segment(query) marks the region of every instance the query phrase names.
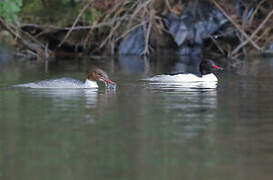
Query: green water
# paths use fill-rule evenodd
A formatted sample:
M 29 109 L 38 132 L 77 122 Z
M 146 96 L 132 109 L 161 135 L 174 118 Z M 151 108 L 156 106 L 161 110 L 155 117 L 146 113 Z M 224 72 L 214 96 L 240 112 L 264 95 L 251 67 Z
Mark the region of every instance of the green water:
M 148 74 L 121 72 L 121 66 L 115 61 L 101 61 L 100 65 L 118 85 L 117 91 L 107 91 L 101 86 L 98 91 L 74 90 L 48 90 L 11 88 L 10 85 L 57 77 L 70 77 L 83 80 L 84 72 L 91 60 L 79 61 L 60 61 L 56 63 L 50 63 L 47 70 L 44 64 L 33 62 L 29 62 L 0 64 L 0 179 L 18 180 L 59 179 L 129 180 L 133 179 L 146 180 L 179 180 L 183 179 L 192 180 L 200 179 L 221 180 L 237 179 L 242 180 L 273 179 L 273 115 L 272 111 L 273 99 L 273 60 L 260 59 L 244 63 L 236 73 L 229 69 L 218 75 L 219 81 L 217 89 L 197 89 L 158 87 L 150 85 L 138 79 Z

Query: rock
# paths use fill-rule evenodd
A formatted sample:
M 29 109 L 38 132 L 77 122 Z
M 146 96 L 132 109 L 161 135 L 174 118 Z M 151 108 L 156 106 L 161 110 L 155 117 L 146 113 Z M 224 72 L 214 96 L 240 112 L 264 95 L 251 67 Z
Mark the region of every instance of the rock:
M 128 34 L 128 36 L 124 39 L 122 41 L 119 47 L 119 51 L 118 54 L 121 55 L 135 55 L 139 56 L 143 55 L 145 44 L 144 33 L 143 26 L 140 26 Z
M 205 2 L 198 2 L 191 1 L 185 4 L 183 8 L 183 12 L 178 16 L 171 13 L 170 12 L 164 20 L 164 23 L 167 29 L 172 36 L 175 42 L 179 48 L 177 52 L 180 55 L 196 54 L 201 53 L 202 45 L 204 40 L 221 28 L 228 20 L 224 16 L 218 9 L 216 9 L 211 5 Z
M 220 11 L 213 6 L 207 2 L 199 1 L 191 1 L 184 4 L 182 13 L 179 15 L 174 14 L 170 12 L 163 20 L 165 26 L 167 30 L 171 36 L 176 45 L 176 54 L 181 55 L 194 55 L 201 54 L 202 50 L 203 41 L 220 29 L 228 21 Z M 143 55 L 145 44 L 143 25 L 130 32 L 126 38 L 122 40 L 121 45 L 120 43 L 118 54 L 121 55 L 135 55 L 139 56 Z M 167 33 L 161 35 L 165 37 Z

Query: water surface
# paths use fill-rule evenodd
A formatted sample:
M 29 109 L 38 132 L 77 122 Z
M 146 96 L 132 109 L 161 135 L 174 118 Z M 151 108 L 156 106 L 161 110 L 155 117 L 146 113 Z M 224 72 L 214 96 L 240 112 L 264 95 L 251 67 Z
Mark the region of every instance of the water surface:
M 176 86 L 160 86 L 139 80 L 165 68 L 156 64 L 149 66 L 146 61 L 142 61 L 137 69 L 132 65 L 110 60 L 102 61 L 98 63 L 118 85 L 117 91 L 106 91 L 101 83 L 98 91 L 90 90 L 60 90 L 11 88 L 11 85 L 45 79 L 61 77 L 71 77 L 84 81 L 84 72 L 92 60 L 76 61 L 61 61 L 50 63 L 47 70 L 44 64 L 35 62 L 9 63 L 0 65 L 0 179 L 24 179 L 28 180 L 47 179 L 88 179 L 105 180 L 114 179 L 118 180 L 139 179 L 161 180 L 170 179 L 184 179 L 225 180 L 236 179 L 240 180 L 273 179 L 273 115 L 272 111 L 273 99 L 273 59 L 255 59 L 244 63 L 236 72 L 227 69 L 222 73 L 217 74 L 219 81 L 217 88 L 211 88 Z

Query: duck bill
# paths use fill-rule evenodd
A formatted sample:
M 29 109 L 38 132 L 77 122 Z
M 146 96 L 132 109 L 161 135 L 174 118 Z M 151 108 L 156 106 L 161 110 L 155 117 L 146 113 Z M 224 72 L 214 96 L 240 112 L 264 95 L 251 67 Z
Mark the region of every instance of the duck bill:
M 223 68 L 218 66 L 215 64 L 214 65 L 213 63 L 212 68 L 219 70 L 225 70 Z
M 103 79 L 103 81 L 109 84 L 114 85 L 115 85 L 115 83 L 108 79 Z

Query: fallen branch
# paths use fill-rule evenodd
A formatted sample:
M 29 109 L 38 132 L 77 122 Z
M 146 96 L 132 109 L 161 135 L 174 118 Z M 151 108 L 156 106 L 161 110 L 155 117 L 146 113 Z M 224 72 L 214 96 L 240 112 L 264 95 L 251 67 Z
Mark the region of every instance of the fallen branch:
M 267 16 L 264 20 L 251 35 L 250 37 L 251 39 L 255 37 L 255 36 L 261 29 L 263 27 L 273 14 L 273 9 Z M 232 51 L 231 55 L 234 55 L 236 53 L 249 42 L 249 39 L 248 39 L 244 41 L 239 45 L 236 47 L 238 48 L 236 48 Z
M 4 26 L 10 33 L 21 41 L 23 45 L 27 47 L 28 49 L 32 50 L 35 55 L 37 56 L 37 55 L 41 56 L 42 49 L 36 47 L 31 45 L 32 44 L 19 35 L 16 29 L 14 31 L 11 26 L 10 26 L 1 18 L 0 17 L 0 21 Z
M 215 5 L 223 14 L 239 31 L 256 49 L 260 51 L 262 49 L 250 38 L 240 26 L 240 25 L 237 24 L 225 11 L 215 0 L 211 0 Z
M 105 26 L 112 26 L 115 22 L 123 20 L 128 20 L 130 18 L 129 14 L 128 16 L 124 16 L 120 18 L 111 19 L 111 20 L 107 22 L 103 22 L 95 25 L 81 26 L 62 27 L 50 25 L 46 25 L 30 24 L 23 24 L 20 26 L 21 28 L 28 27 L 32 27 L 44 29 L 48 29 L 63 30 L 70 30 L 68 31 L 77 30 L 85 30 L 90 29 L 90 30 L 98 28 Z
M 268 38 L 264 39 L 261 39 L 265 36 L 269 37 L 270 35 L 271 28 L 265 28 L 262 33 L 262 34 L 255 38 L 255 41 L 260 41 L 261 40 L 268 41 L 266 39 Z M 271 40 L 270 42 L 272 42 Z
M 101 44 L 99 48 L 102 48 L 106 43 L 109 39 L 111 39 L 115 31 L 117 30 L 121 23 L 119 22 L 118 21 L 114 28 L 112 28 L 110 33 L 109 34 L 104 40 Z
M 136 25 L 131 28 L 125 32 L 116 39 L 114 40 L 117 41 L 118 41 L 123 38 L 131 32 L 140 26 L 142 26 L 147 22 L 143 22 L 141 23 Z
M 14 25 L 10 24 L 10 28 L 11 27 L 17 31 L 21 31 L 19 32 L 21 33 L 37 44 L 43 49 L 45 49 L 45 45 L 38 40 L 28 33 L 24 31 L 21 30 L 21 28 Z

